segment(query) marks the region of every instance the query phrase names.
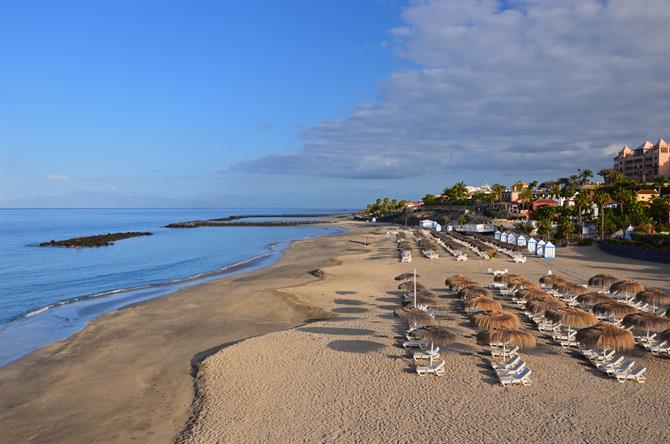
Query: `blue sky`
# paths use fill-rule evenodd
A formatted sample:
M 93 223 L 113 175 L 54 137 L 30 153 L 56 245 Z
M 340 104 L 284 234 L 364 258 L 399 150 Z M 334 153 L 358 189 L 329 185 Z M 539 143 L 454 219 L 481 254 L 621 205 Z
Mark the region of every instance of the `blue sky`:
M 405 2 L 388 0 L 348 1 L 114 1 L 21 1 L 0 1 L 0 206 L 328 206 L 357 207 L 380 195 L 413 199 L 459 180 L 477 183 L 569 174 L 579 167 L 603 168 L 621 143 L 638 144 L 645 138 L 670 137 L 667 120 L 669 51 L 660 35 L 636 39 L 616 30 L 667 23 L 670 8 L 666 2 L 652 2 L 645 12 L 626 8 L 625 2 L 565 2 L 555 7 L 532 1 Z

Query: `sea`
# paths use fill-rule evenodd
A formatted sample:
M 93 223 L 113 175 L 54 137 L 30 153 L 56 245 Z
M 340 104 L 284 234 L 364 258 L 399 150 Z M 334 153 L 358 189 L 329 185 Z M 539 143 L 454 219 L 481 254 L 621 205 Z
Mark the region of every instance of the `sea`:
M 351 212 L 347 209 L 247 208 L 243 209 L 0 209 L 0 366 L 14 361 L 40 347 L 65 338 L 80 330 L 89 322 L 104 313 L 138 302 L 170 294 L 182 288 L 236 273 L 270 265 L 279 259 L 284 249 L 294 240 L 335 234 L 343 230 L 334 226 L 242 227 L 212 227 L 188 229 L 164 229 L 168 223 L 242 215 L 320 214 Z M 68 239 L 74 237 L 127 231 L 149 231 L 154 235 L 120 240 L 110 246 L 87 248 L 39 247 L 40 242 Z M 315 218 L 327 220 L 327 216 Z

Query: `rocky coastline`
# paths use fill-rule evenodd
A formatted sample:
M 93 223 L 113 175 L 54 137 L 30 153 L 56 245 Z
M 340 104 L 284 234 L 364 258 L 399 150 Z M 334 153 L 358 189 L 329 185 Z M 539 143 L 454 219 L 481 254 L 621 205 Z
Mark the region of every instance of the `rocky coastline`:
M 59 241 L 53 240 L 47 242 L 43 242 L 38 245 L 41 247 L 51 247 L 74 248 L 97 247 L 108 246 L 113 245 L 115 241 L 121 240 L 134 237 L 145 236 L 150 236 L 154 234 L 150 232 L 125 232 L 121 233 L 110 233 L 98 235 L 79 237 Z

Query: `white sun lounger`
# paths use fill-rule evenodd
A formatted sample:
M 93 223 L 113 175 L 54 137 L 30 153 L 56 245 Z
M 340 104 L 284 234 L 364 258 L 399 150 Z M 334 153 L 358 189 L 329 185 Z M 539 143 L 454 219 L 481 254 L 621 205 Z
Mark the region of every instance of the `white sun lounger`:
M 503 361 L 501 362 L 491 362 L 491 365 L 494 370 L 505 369 L 510 368 L 516 365 L 520 362 L 522 362 L 521 358 L 517 355 L 512 360 L 507 362 Z
M 510 375 L 504 376 L 498 375 L 500 382 L 503 386 L 510 384 L 521 384 L 525 386 L 530 385 L 531 381 L 530 379 L 531 371 L 529 368 L 525 368 L 520 374 L 516 375 Z
M 502 357 L 504 358 L 518 355 L 519 347 L 517 346 L 510 350 L 506 350 L 503 348 L 492 348 L 491 351 L 491 355 L 494 357 Z
M 611 367 L 603 366 L 602 368 L 608 375 L 613 376 L 617 372 L 626 373 L 630 371 L 634 367 L 636 363 L 634 360 L 629 359 L 624 362 L 619 366 L 615 367 Z
M 426 360 L 439 358 L 439 347 L 435 347 L 431 352 L 430 348 L 423 351 L 413 353 L 413 358 L 415 362 L 419 360 Z
M 502 376 L 518 375 L 519 374 L 526 368 L 526 364 L 524 361 L 520 361 L 514 366 L 509 368 L 497 369 L 496 370 L 497 375 Z
M 646 377 L 644 374 L 648 368 L 641 366 L 639 366 L 634 369 L 626 372 L 620 371 L 616 371 L 613 376 L 620 382 L 623 383 L 629 380 L 634 380 L 639 383 L 643 383 L 646 382 Z
M 445 370 L 445 360 L 440 361 L 427 366 L 417 366 L 416 369 L 418 376 L 424 376 L 428 374 L 434 374 L 438 376 L 442 376 L 446 373 Z
M 411 340 L 403 342 L 403 346 L 405 349 L 416 348 L 426 348 L 428 344 L 426 341 L 422 340 Z
M 606 372 L 608 369 L 615 369 L 619 367 L 624 363 L 625 359 L 626 358 L 622 355 L 615 358 L 613 357 L 607 360 L 596 361 L 592 360 L 592 363 L 597 367 Z

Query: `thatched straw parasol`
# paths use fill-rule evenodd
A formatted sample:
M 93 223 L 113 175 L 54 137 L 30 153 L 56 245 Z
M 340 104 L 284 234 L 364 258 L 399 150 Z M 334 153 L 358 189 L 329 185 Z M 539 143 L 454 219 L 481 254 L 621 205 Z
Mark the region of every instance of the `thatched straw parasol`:
M 472 285 L 476 285 L 476 282 L 469 278 L 465 276 L 456 274 L 450 277 L 445 280 L 445 284 L 451 291 L 458 290 L 466 286 Z
M 592 287 L 598 287 L 604 290 L 610 288 L 613 284 L 619 280 L 619 279 L 614 276 L 607 274 L 597 274 L 588 279 L 588 285 Z
M 477 335 L 477 343 L 481 345 L 500 344 L 518 346 L 521 348 L 531 348 L 536 346 L 536 338 L 528 332 L 520 329 L 495 329 L 493 330 L 486 330 L 480 331 Z
M 593 313 L 608 316 L 615 319 L 620 319 L 630 314 L 637 313 L 638 309 L 635 308 L 623 303 L 617 302 L 606 302 L 600 303 L 594 305 L 592 309 Z
M 611 285 L 610 289 L 610 293 L 618 295 L 619 294 L 623 294 L 626 299 L 630 296 L 638 293 L 646 289 L 645 288 L 644 285 L 637 281 L 633 280 L 620 280 Z
M 568 306 L 556 298 L 548 299 L 541 300 L 537 299 L 528 301 L 526 305 L 527 310 L 534 314 L 544 315 L 547 310 L 551 309 L 555 309 L 567 307 Z
M 578 332 L 575 339 L 584 346 L 590 348 L 605 348 L 617 350 L 624 350 L 633 348 L 635 343 L 633 334 L 629 331 L 610 324 L 602 323 L 595 326 L 583 329 Z
M 417 325 L 428 325 L 433 324 L 434 320 L 429 314 L 424 311 L 414 308 L 406 307 L 395 310 L 395 314 L 400 318 L 404 320 L 410 324 Z
M 539 288 L 535 283 L 524 277 L 520 276 L 513 276 L 512 278 L 508 279 L 506 283 L 508 288 L 518 289 L 531 288 L 535 288 L 535 289 Z
M 394 280 L 399 281 L 403 280 L 412 279 L 414 278 L 414 274 L 412 273 L 402 273 L 394 278 Z M 416 278 L 420 278 L 420 275 L 418 274 L 417 273 Z
M 565 282 L 560 284 L 557 284 L 555 288 L 560 292 L 564 294 L 576 296 L 590 292 L 587 288 L 573 282 Z
M 468 299 L 472 298 L 476 296 L 481 296 L 492 297 L 492 290 L 479 286 L 475 285 L 474 286 L 470 286 L 459 289 L 458 296 L 461 299 Z
M 502 309 L 501 304 L 489 297 L 485 296 L 475 296 L 475 297 L 468 299 L 463 302 L 464 308 L 468 311 L 498 311 Z
M 659 316 L 644 312 L 636 313 L 628 315 L 623 318 L 622 324 L 627 327 L 632 327 L 637 330 L 647 331 L 646 332 L 648 340 L 650 336 L 650 332 L 659 332 L 670 328 L 670 318 Z
M 494 282 L 499 283 L 507 283 L 512 279 L 520 278 L 521 276 L 516 274 L 506 273 L 504 274 L 494 276 Z
M 544 297 L 548 297 L 552 298 L 554 297 L 547 293 L 542 290 L 532 289 L 521 289 L 516 292 L 515 295 L 516 298 L 526 300 L 526 301 Z
M 670 329 L 667 330 L 662 331 L 664 332 L 659 333 L 657 337 L 659 342 L 670 341 Z
M 417 291 L 416 298 L 412 297 L 411 299 L 405 301 L 405 305 L 412 304 L 434 304 L 438 301 L 438 297 L 435 293 L 430 290 L 424 288 L 424 289 Z
M 555 322 L 559 322 L 564 325 L 568 325 L 568 334 L 570 334 L 572 327 L 579 328 L 589 327 L 598 323 L 596 316 L 592 313 L 588 312 L 576 307 L 566 307 L 564 308 L 559 308 L 547 310 L 545 313 L 546 318 Z
M 650 289 L 648 290 L 644 290 L 636 294 L 635 299 L 636 300 L 651 304 L 655 307 L 658 307 L 670 304 L 670 294 L 658 289 Z
M 566 279 L 559 275 L 549 274 L 551 275 L 545 275 L 539 278 L 539 282 L 544 285 L 547 286 L 552 286 L 555 284 L 561 283 L 566 281 Z
M 457 342 L 458 338 L 456 335 L 444 326 L 430 325 L 415 331 L 415 335 L 420 338 L 431 342 L 431 352 L 434 351 L 434 345 L 445 346 Z M 430 359 L 432 364 L 432 353 Z
M 590 308 L 599 303 L 610 302 L 616 302 L 616 300 L 602 293 L 596 292 L 590 292 L 578 296 L 576 299 L 583 307 Z
M 414 287 L 414 282 L 412 281 L 407 281 L 398 285 L 398 289 L 404 291 L 412 291 Z M 417 281 L 416 286 L 417 291 L 426 288 L 423 284 L 422 284 L 418 282 Z
M 472 316 L 472 321 L 478 330 L 504 329 L 517 328 L 520 326 L 520 322 L 517 316 L 513 313 L 506 311 L 485 311 L 477 313 Z

